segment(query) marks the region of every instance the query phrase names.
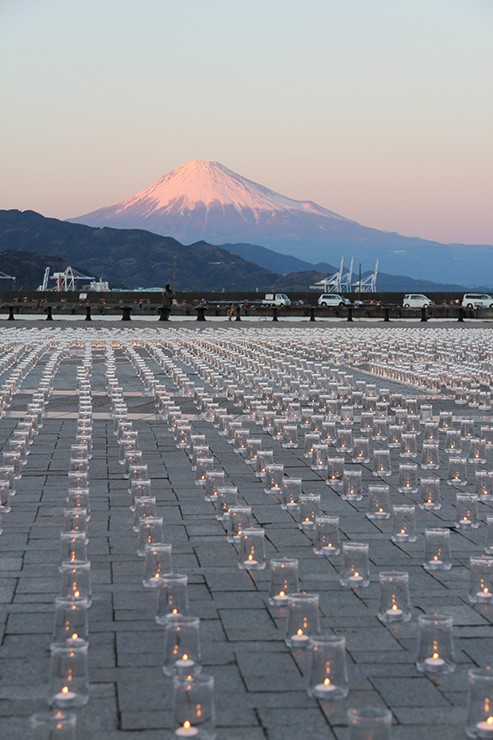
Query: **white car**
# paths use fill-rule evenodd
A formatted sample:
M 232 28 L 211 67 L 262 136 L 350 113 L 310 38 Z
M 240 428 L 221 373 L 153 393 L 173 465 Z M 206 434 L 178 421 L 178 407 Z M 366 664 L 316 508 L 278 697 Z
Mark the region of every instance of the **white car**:
M 403 301 L 403 308 L 416 308 L 429 307 L 433 304 L 432 300 L 423 294 L 405 294 Z
M 493 298 L 491 295 L 482 293 L 468 293 L 463 296 L 461 303 L 462 307 L 473 308 L 493 308 Z
M 319 296 L 318 301 L 318 306 L 334 307 L 345 306 L 351 305 L 351 301 L 343 296 L 336 294 L 330 293 L 328 294 L 326 293 Z

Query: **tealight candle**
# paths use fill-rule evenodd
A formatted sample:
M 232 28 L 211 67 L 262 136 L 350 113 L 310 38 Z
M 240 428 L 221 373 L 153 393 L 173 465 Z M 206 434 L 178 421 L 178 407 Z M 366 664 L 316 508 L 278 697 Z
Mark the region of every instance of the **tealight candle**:
M 485 734 L 493 737 L 493 716 L 489 716 L 486 720 L 481 721 L 476 724 L 476 729 L 482 733 L 481 736 L 482 738 Z
M 181 727 L 178 728 L 175 732 L 175 736 L 180 737 L 196 737 L 199 733 L 199 729 L 192 727 L 190 721 L 186 720 Z
M 64 686 L 61 691 L 56 694 L 54 698 L 57 703 L 60 703 L 72 701 L 76 696 L 75 692 L 71 691 L 68 686 Z
M 300 627 L 295 634 L 291 635 L 290 639 L 295 643 L 298 645 L 304 645 L 309 642 L 309 637 L 303 633 L 302 629 Z
M 356 571 L 353 575 L 349 577 L 349 581 L 353 583 L 361 582 L 363 579 L 363 577 L 359 575 L 360 574 Z
M 336 687 L 331 683 L 329 678 L 325 678 L 323 683 L 316 684 L 314 691 L 326 694 L 330 694 L 336 690 Z
M 436 668 L 444 666 L 445 662 L 442 658 L 440 658 L 438 653 L 434 652 L 431 657 L 425 659 L 425 664 L 430 667 Z
M 177 667 L 184 668 L 191 668 L 195 665 L 195 661 L 194 661 L 187 656 L 189 655 L 185 653 L 182 658 L 177 660 L 175 664 L 176 664 Z

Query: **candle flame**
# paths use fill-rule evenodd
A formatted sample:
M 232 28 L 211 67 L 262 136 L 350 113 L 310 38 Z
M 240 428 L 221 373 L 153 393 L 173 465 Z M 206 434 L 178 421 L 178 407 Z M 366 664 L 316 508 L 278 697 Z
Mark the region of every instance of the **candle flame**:
M 183 726 L 185 729 L 189 729 L 191 726 L 191 725 L 190 721 L 186 720 L 185 720 L 183 724 Z
M 303 636 L 303 630 L 300 628 L 299 628 L 296 633 L 299 636 Z
M 72 639 L 78 639 L 78 633 L 74 632 L 72 635 Z
M 281 597 L 284 597 L 286 595 L 284 591 L 282 589 L 279 593 L 280 598 Z
M 331 683 L 330 678 L 326 677 L 323 682 L 325 686 L 329 686 Z
M 353 577 L 359 577 L 359 572 L 357 571 L 355 571 L 353 575 L 355 576 Z
M 62 694 L 66 694 L 70 691 L 69 690 L 68 686 L 64 686 L 63 688 L 62 686 L 61 692 Z
M 439 654 L 438 652 L 434 652 L 432 655 L 433 660 L 434 659 L 438 659 L 439 658 Z

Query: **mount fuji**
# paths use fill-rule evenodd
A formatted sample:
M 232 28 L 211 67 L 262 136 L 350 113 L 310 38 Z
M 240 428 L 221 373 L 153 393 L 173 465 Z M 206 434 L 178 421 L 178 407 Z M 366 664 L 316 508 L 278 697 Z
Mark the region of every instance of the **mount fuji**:
M 185 244 L 201 241 L 227 246 L 237 243 L 260 245 L 281 253 L 295 256 L 305 261 L 338 263 L 342 255 L 355 257 L 367 270 L 378 257 L 386 272 L 406 273 L 412 277 L 453 281 L 484 282 L 486 262 L 490 267 L 493 247 L 489 245 L 444 244 L 367 227 L 333 212 L 309 200 L 299 201 L 277 193 L 230 170 L 218 162 L 202 160 L 192 160 L 171 171 L 143 190 L 114 204 L 68 220 L 92 226 L 147 230 L 161 235 L 170 236 Z

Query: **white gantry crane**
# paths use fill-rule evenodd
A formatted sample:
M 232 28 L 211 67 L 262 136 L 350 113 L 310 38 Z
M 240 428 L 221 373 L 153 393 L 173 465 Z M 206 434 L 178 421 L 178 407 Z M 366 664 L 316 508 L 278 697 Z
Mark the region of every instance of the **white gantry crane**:
M 375 293 L 377 290 L 377 281 L 379 266 L 379 261 L 377 258 L 375 266 L 374 272 L 359 280 L 352 284 L 353 291 L 363 293 Z
M 342 292 L 344 264 L 344 257 L 341 258 L 339 271 L 329 276 L 310 287 L 310 289 L 320 290 L 325 293 L 338 293 Z
M 55 280 L 55 285 L 54 290 L 60 292 L 76 291 L 76 281 L 78 280 L 91 281 L 96 279 L 92 276 L 88 276 L 81 273 L 69 266 L 62 272 L 54 272 L 50 277 L 50 269 L 48 266 L 45 271 L 42 284 L 37 290 L 44 291 L 50 290 L 49 285 L 49 279 Z

